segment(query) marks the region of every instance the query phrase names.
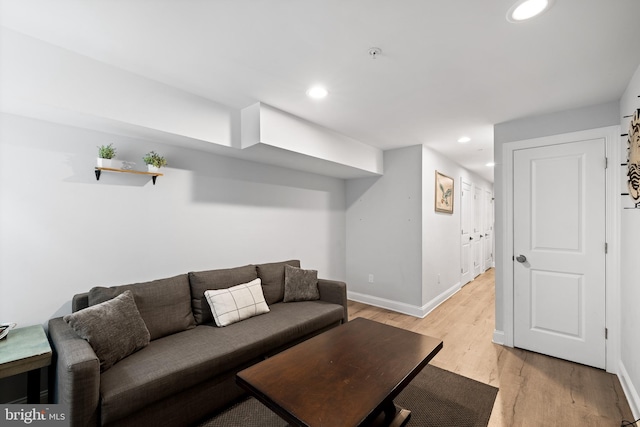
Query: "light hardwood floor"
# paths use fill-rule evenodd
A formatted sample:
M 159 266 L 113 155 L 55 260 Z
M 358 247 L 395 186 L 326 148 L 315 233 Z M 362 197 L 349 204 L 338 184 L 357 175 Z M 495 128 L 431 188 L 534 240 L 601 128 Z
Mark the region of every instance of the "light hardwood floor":
M 489 427 L 544 426 L 570 426 L 619 427 L 622 419 L 631 420 L 632 414 L 618 380 L 616 376 L 597 369 L 523 350 L 505 347 L 492 343 L 494 327 L 494 270 L 490 269 L 467 285 L 423 319 L 413 317 L 355 302 L 349 301 L 349 319 L 362 317 L 442 339 L 445 346 L 432 361 L 433 365 L 499 388 L 497 396 L 489 423 Z

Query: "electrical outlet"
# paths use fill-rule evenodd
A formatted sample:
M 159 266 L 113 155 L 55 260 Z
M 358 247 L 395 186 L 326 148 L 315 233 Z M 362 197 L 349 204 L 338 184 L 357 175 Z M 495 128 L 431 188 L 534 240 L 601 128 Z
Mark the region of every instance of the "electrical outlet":
M 373 274 L 369 274 L 368 277 L 368 282 L 370 283 L 374 283 L 374 276 Z

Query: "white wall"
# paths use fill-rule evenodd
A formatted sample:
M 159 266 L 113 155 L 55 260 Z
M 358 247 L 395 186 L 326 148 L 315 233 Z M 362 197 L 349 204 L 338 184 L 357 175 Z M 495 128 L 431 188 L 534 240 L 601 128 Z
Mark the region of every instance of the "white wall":
M 370 175 L 381 175 L 383 171 L 383 153 L 380 149 L 373 147 L 324 127 L 305 120 L 263 103 L 257 103 L 245 108 L 241 111 L 242 149 L 258 144 L 262 144 L 320 159 L 365 171 Z
M 383 174 L 382 151 L 336 132 L 271 107 L 258 103 L 243 110 L 241 124 L 241 111 L 179 89 L 5 28 L 0 29 L 0 111 L 8 113 L 137 138 L 141 138 L 271 165 L 345 179 Z M 245 140 L 244 150 L 240 140 Z
M 0 129 L 0 321 L 14 321 L 23 326 L 41 323 L 69 312 L 72 295 L 99 285 L 106 286 L 156 279 L 190 271 L 299 258 L 302 266 L 317 269 L 322 278 L 345 280 L 345 181 L 151 142 L 122 137 L 2 113 Z M 120 158 L 142 164 L 141 155 L 152 149 L 166 155 L 170 165 L 154 187 L 149 177 L 105 172 L 97 182 L 93 170 L 98 145 L 114 142 Z
M 619 311 L 621 315 L 621 353 L 620 369 L 622 382 L 636 418 L 640 418 L 640 341 L 638 331 L 640 323 L 640 262 L 638 262 L 640 251 L 640 210 L 622 209 L 620 227 L 621 232 L 620 241 L 620 292 L 621 306 Z M 636 109 L 640 109 L 640 68 L 639 66 L 620 100 L 620 120 L 622 133 L 628 133 L 630 118 L 623 117 L 632 114 Z M 629 196 L 622 196 L 622 206 L 634 206 Z M 622 160 L 627 160 L 626 143 L 621 143 Z M 626 168 L 622 172 L 626 179 Z
M 385 174 L 378 178 L 366 178 L 347 181 L 346 190 L 347 255 L 346 264 L 350 298 L 356 300 L 422 317 L 460 287 L 460 228 L 459 181 L 461 176 L 487 189 L 492 189 L 492 184 L 483 180 L 445 157 L 425 147 L 418 145 L 384 152 Z M 455 179 L 454 215 L 437 213 L 434 209 L 435 169 Z M 369 274 L 374 274 L 374 282 L 369 284 Z
M 427 311 L 433 308 L 461 286 L 460 281 L 461 262 L 460 247 L 461 213 L 460 177 L 485 190 L 493 191 L 493 184 L 472 173 L 456 163 L 426 147 L 423 148 L 423 276 L 422 304 L 427 306 Z M 454 178 L 454 207 L 453 214 L 448 214 L 436 212 L 434 207 L 435 189 L 435 170 Z M 440 283 L 437 282 L 440 274 Z
M 0 31 L 1 61 L 0 87 L 2 94 L 1 111 L 39 118 L 55 116 L 59 119 L 75 125 L 83 117 L 130 124 L 228 147 L 239 144 L 239 112 L 201 97 L 149 79 L 22 34 L 3 27 Z
M 348 290 L 351 295 L 356 294 L 370 298 L 375 305 L 397 304 L 396 310 L 405 307 L 417 307 L 421 306 L 422 260 L 422 195 L 422 156 L 421 146 L 384 151 L 384 176 L 377 178 L 365 178 L 347 181 L 346 188 L 346 235 L 347 247 L 346 258 Z M 369 274 L 374 274 L 374 282 L 369 284 Z

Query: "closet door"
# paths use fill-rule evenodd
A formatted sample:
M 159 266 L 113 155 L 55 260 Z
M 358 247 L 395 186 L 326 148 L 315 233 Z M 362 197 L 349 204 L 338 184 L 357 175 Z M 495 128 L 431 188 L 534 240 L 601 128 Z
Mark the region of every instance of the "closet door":
M 513 151 L 513 173 L 514 185 L 513 209 L 514 233 L 514 344 L 518 347 L 600 368 L 605 368 L 605 306 L 606 286 L 605 266 L 606 208 L 605 139 L 594 139 Z

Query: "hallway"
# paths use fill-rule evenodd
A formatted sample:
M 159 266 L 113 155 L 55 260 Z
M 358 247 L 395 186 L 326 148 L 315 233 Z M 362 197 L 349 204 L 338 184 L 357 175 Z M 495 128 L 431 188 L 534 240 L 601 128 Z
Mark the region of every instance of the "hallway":
M 468 284 L 423 319 L 349 301 L 349 319 L 363 317 L 442 339 L 445 347 L 432 361 L 433 365 L 500 388 L 489 423 L 489 427 L 544 426 L 568 426 L 619 427 L 622 420 L 633 420 L 631 412 L 617 377 L 604 371 L 528 351 L 500 346 L 491 342 L 494 329 L 494 270 L 490 269 Z

